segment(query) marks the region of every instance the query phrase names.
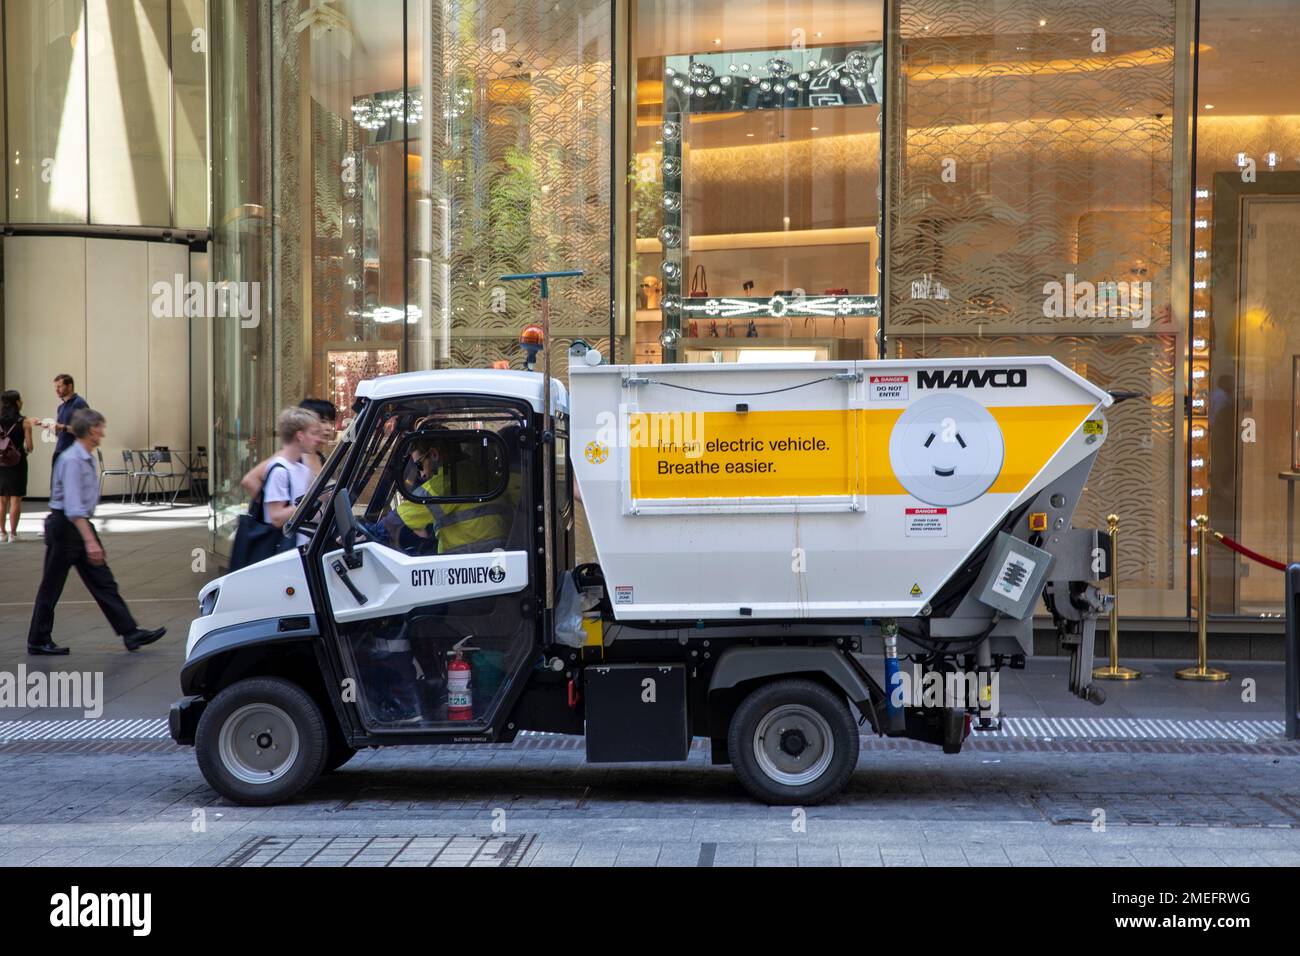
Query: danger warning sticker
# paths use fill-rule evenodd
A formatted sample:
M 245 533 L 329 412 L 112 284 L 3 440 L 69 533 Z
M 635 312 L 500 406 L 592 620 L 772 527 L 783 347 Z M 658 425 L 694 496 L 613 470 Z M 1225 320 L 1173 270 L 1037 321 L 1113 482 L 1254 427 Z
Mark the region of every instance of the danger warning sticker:
M 905 509 L 905 536 L 910 537 L 946 537 L 948 526 L 948 509 L 932 507 L 910 507 Z
M 909 379 L 907 373 L 897 375 L 869 375 L 869 401 L 884 401 L 907 400 Z
M 614 604 L 619 605 L 629 605 L 634 603 L 633 596 L 633 586 L 615 586 Z

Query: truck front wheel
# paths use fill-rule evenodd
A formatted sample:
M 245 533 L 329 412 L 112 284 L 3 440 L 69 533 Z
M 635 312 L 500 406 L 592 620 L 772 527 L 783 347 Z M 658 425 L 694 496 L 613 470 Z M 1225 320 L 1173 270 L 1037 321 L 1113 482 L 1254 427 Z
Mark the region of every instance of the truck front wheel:
M 215 790 L 238 804 L 267 805 L 288 801 L 311 785 L 321 773 L 329 752 L 328 729 L 318 706 L 309 694 L 293 683 L 278 678 L 258 677 L 239 681 L 221 691 L 204 710 L 195 737 L 196 757 L 203 776 Z
M 728 753 L 740 785 L 758 800 L 775 805 L 814 805 L 844 789 L 857 765 L 860 745 L 857 728 L 845 700 L 816 682 L 790 678 L 763 685 L 749 694 L 735 711 L 728 730 Z

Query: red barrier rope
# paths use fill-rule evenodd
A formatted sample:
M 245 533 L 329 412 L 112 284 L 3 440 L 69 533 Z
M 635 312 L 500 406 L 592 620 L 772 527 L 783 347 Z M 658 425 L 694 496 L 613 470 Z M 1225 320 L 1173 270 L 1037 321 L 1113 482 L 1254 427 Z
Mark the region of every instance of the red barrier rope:
M 1266 557 L 1244 546 L 1232 539 L 1218 532 L 1210 532 L 1228 548 L 1254 561 L 1279 571 L 1286 571 L 1286 565 L 1282 563 Z

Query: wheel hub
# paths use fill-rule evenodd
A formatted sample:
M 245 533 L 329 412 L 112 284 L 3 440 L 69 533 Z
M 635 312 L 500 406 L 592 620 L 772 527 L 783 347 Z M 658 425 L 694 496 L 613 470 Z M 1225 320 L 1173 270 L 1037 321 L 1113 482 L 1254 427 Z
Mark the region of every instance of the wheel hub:
M 222 725 L 219 737 L 219 756 L 225 768 L 240 781 L 251 784 L 268 784 L 280 779 L 292 769 L 300 749 L 300 737 L 296 723 L 283 709 L 271 703 L 252 703 L 238 708 L 228 716 Z
M 784 752 L 797 758 L 808 746 L 808 742 L 800 730 L 788 730 L 781 733 L 781 747 Z
M 801 786 L 814 782 L 824 774 L 832 763 L 835 751 L 834 738 L 829 723 L 819 712 L 804 704 L 782 704 L 773 708 L 758 722 L 752 742 L 753 753 L 758 766 L 767 777 L 785 786 Z

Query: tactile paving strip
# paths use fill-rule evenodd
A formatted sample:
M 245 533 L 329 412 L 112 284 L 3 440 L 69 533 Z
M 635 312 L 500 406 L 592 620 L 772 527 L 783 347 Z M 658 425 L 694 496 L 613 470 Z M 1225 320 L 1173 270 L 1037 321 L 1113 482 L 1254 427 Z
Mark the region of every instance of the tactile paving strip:
M 1283 740 L 1283 720 L 1245 720 L 1116 718 L 1008 717 L 997 731 L 974 731 L 966 742 L 966 748 L 1004 752 L 1047 751 L 1128 753 L 1249 753 L 1300 754 L 1300 742 Z M 56 753 L 157 752 L 173 749 L 166 720 L 161 718 L 118 719 L 0 720 L 0 753 Z M 449 745 L 460 747 L 529 750 L 581 750 L 585 744 L 583 737 L 524 731 L 510 744 Z M 864 749 L 903 749 L 933 746 L 899 738 L 862 737 Z M 708 750 L 708 740 L 695 739 L 691 748 Z

